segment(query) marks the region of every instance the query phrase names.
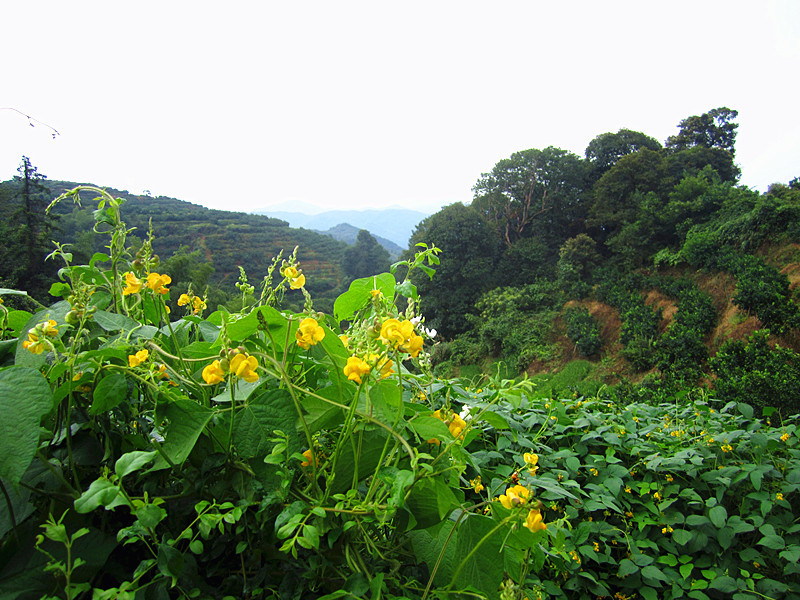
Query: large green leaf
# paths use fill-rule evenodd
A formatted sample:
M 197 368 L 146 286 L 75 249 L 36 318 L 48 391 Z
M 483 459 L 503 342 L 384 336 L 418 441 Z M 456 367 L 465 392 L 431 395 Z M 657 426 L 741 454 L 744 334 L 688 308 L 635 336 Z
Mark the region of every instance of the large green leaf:
M 263 457 L 267 455 L 272 445 L 268 440 L 273 434 L 273 430 L 281 430 L 289 436 L 289 454 L 300 450 L 301 442 L 296 429 L 297 413 L 290 395 L 285 389 L 273 389 L 253 394 L 242 408 L 237 408 L 234 424 L 233 440 L 237 451 L 243 458 Z
M 160 413 L 160 417 L 167 419 L 168 424 L 162 449 L 174 464 L 181 464 L 186 460 L 202 432 L 214 413 L 211 409 L 203 406 L 194 401 L 186 399 L 180 399 L 167 405 Z
M 36 370 L 17 366 L 0 369 L 0 435 L 4 448 L 0 455 L 0 477 L 9 481 L 16 486 L 30 464 L 36 451 L 40 431 L 39 427 L 42 417 L 50 412 L 53 407 L 51 390 L 45 377 Z
M 457 526 L 455 533 L 451 532 L 456 524 L 452 521 L 445 521 L 442 525 L 426 530 L 410 532 L 414 554 L 432 570 L 438 563 L 438 568 L 434 577 L 434 584 L 439 587 L 447 586 L 458 572 L 455 584 L 456 589 L 463 589 L 471 585 L 489 598 L 498 598 L 500 585 L 504 576 L 506 564 L 510 562 L 508 554 L 520 552 L 502 544 L 508 533 L 508 528 L 502 528 L 490 535 L 496 524 L 494 520 L 480 515 L 470 515 Z M 467 558 L 480 541 L 484 540 L 476 552 Z
M 459 504 L 458 500 L 451 487 L 438 479 L 424 478 L 415 484 L 408 496 L 406 503 L 406 507 L 416 521 L 415 528 L 424 529 L 431 527 L 445 519 Z
M 350 284 L 348 291 L 338 297 L 334 303 L 334 316 L 337 322 L 351 319 L 357 311 L 364 307 L 372 297 L 370 292 L 375 289 L 380 290 L 385 297 L 393 299 L 396 280 L 391 273 L 383 273 L 378 275 L 357 279 Z
M 93 400 L 89 412 L 94 415 L 108 411 L 117 406 L 127 398 L 128 392 L 128 382 L 125 376 L 119 372 L 113 372 L 105 377 L 98 383 L 93 392 Z

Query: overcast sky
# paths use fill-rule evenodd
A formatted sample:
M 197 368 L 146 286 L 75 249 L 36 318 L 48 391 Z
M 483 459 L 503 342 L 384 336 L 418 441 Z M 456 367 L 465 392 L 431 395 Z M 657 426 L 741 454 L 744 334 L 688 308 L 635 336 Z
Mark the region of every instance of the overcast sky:
M 14 108 L 58 130 L 59 135 L 11 110 L 0 110 L 0 180 L 12 178 L 24 154 L 48 177 L 174 197 L 216 208 L 250 211 L 269 206 L 315 204 L 326 209 L 401 206 L 431 212 L 456 201 L 469 202 L 478 176 L 517 150 L 555 146 L 581 154 L 596 135 L 629 127 L 664 142 L 683 118 L 723 106 L 739 111 L 736 161 L 743 170 L 742 184 L 764 191 L 769 184 L 800 176 L 800 120 L 797 115 L 797 75 L 800 70 L 800 1 L 673 0 L 669 2 L 527 1 L 349 1 L 103 2 L 30 1 L 2 3 L 0 107 Z

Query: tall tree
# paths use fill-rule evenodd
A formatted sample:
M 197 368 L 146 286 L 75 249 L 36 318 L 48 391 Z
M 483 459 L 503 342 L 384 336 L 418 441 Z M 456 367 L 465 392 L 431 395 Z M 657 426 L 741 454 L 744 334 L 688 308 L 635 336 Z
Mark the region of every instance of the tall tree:
M 724 107 L 720 107 L 698 116 L 690 116 L 680 122 L 680 130 L 678 134 L 667 139 L 666 147 L 674 152 L 695 147 L 716 148 L 728 152 L 731 157 L 735 156 L 735 140 L 738 124 L 732 121 L 739 115 L 737 111 Z
M 7 216 L 2 222 L 1 232 L 3 243 L 0 258 L 0 276 L 9 285 L 23 289 L 42 302 L 47 302 L 49 298 L 47 292 L 56 274 L 58 266 L 53 262 L 45 263 L 45 257 L 52 249 L 51 234 L 55 226 L 55 219 L 45 214 L 45 210 L 49 202 L 49 191 L 43 183 L 46 177 L 38 172 L 28 157 L 23 156 L 17 175 L 5 188 L 4 193 L 0 195 L 3 213 Z
M 551 146 L 543 150 L 531 149 L 515 153 L 497 163 L 491 172 L 483 174 L 473 189 L 475 196 L 472 205 L 484 218 L 507 247 L 511 247 L 518 239 L 535 235 L 544 237 L 547 241 L 564 240 L 581 228 L 585 210 L 583 199 L 586 170 L 586 163 L 575 154 Z
M 346 280 L 345 285 L 356 279 L 382 273 L 388 271 L 390 266 L 390 259 L 388 251 L 380 245 L 374 237 L 367 230 L 363 229 L 358 232 L 355 244 L 347 248 L 344 252 L 342 260 L 342 272 Z
M 434 327 L 445 337 L 451 337 L 472 327 L 464 316 L 473 312 L 475 303 L 484 292 L 502 283 L 496 275 L 496 267 L 500 246 L 481 213 L 459 202 L 447 206 L 422 221 L 411 236 L 409 253 L 413 253 L 414 244 L 422 242 L 441 248 L 440 263 L 432 280 L 422 273 L 412 278 L 421 296 L 421 307 L 430 325 Z
M 585 157 L 591 164 L 591 172 L 589 176 L 592 183 L 596 181 L 622 157 L 644 149 L 658 151 L 662 149 L 661 143 L 643 133 L 622 128 L 616 133 L 604 133 L 597 136 L 590 142 L 585 151 Z

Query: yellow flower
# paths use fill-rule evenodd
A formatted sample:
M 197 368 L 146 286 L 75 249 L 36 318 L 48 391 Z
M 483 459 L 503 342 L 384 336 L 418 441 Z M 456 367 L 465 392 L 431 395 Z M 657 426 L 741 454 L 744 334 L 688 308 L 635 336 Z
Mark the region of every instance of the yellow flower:
M 172 280 L 169 275 L 163 275 L 153 272 L 148 275 L 146 284 L 155 294 L 165 294 L 169 291 L 165 286 L 170 284 Z
M 780 438 L 782 442 L 786 442 L 789 438 L 790 437 L 788 433 L 784 433 Z
M 481 480 L 481 476 L 477 476 L 476 478 L 469 481 L 470 487 L 471 485 L 476 493 L 480 493 L 485 487 L 482 485 Z
M 27 340 L 23 341 L 23 348 L 34 354 L 42 354 L 47 347 L 47 346 L 44 342 L 39 340 L 37 336 L 29 332 Z
M 542 515 L 538 509 L 531 509 L 528 514 L 525 521 L 524 526 L 534 533 L 538 531 L 544 530 L 548 527 L 543 521 Z
M 177 302 L 178 307 L 179 306 L 183 306 L 187 305 L 191 303 L 191 298 L 188 294 L 184 293 L 185 294 L 181 294 Z
M 537 454 L 529 453 L 524 453 L 523 457 L 526 465 L 531 476 L 535 475 L 538 469 L 537 462 L 538 464 L 539 457 Z
M 219 360 L 214 360 L 213 362 L 205 367 L 202 372 L 202 376 L 205 382 L 210 385 L 222 382 L 225 377 L 225 371 L 221 368 Z
M 407 319 L 401 322 L 397 319 L 391 318 L 382 323 L 380 334 L 380 339 L 385 343 L 396 349 L 406 352 L 416 358 L 423 346 L 424 339 L 415 333 L 413 323 Z
M 665 534 L 673 532 L 674 530 L 671 526 L 667 526 L 663 528 L 662 529 L 662 534 Z
M 346 334 L 341 334 L 338 336 L 344 346 L 347 347 L 349 344 L 349 338 Z
M 295 334 L 297 345 L 304 349 L 308 349 L 313 345 L 315 345 L 324 338 L 325 332 L 315 319 L 311 318 L 305 318 L 300 324 Z
M 725 453 L 732 451 L 734 449 L 728 444 L 726 444 L 721 446 L 721 450 Z
M 782 493 L 777 493 L 776 496 L 776 500 L 780 501 L 784 499 L 784 497 Z
M 590 473 L 594 476 L 598 476 L 598 470 L 595 468 L 590 468 Z
M 305 276 L 296 267 L 290 266 L 286 267 L 282 270 L 282 274 L 289 282 L 291 289 L 299 289 L 305 286 Z
M 444 422 L 447 426 L 454 438 L 458 439 L 462 434 L 466 426 L 466 422 L 457 414 L 453 413 L 449 416 L 443 416 L 441 410 L 436 410 L 432 416 Z
M 149 352 L 146 348 L 137 352 L 133 355 L 129 355 L 128 358 L 129 366 L 132 368 L 136 367 L 146 361 L 149 356 Z
M 600 552 L 599 542 L 594 542 L 593 544 L 595 552 Z
M 50 319 L 38 324 L 27 332 L 28 339 L 23 342 L 23 348 L 34 354 L 40 354 L 52 347 L 49 341 L 45 341 L 47 337 L 56 337 L 58 334 L 57 324 L 55 320 Z
M 135 274 L 131 272 L 126 272 L 124 275 L 126 286 L 123 290 L 123 295 L 128 295 L 136 293 L 139 293 L 143 285 L 143 282 L 135 276 Z
M 320 452 L 315 453 L 310 448 L 302 453 L 306 460 L 301 463 L 301 467 L 308 467 L 313 464 L 316 468 L 318 466 L 321 459 L 324 458 L 323 454 Z
M 362 383 L 362 377 L 367 375 L 371 369 L 369 364 L 361 358 L 356 356 L 352 356 L 347 359 L 347 363 L 343 370 L 344 374 L 348 377 L 348 379 L 360 384 Z
M 671 474 L 667 474 L 666 477 L 667 482 L 673 482 L 674 480 L 673 476 Z
M 366 361 L 370 364 L 371 368 L 379 372 L 379 378 L 382 379 L 394 373 L 393 366 L 393 361 L 388 359 L 387 357 L 376 354 L 370 354 L 366 357 Z
M 250 383 L 255 382 L 259 379 L 259 377 L 256 370 L 258 366 L 258 362 L 256 358 L 245 353 L 241 353 L 235 355 L 230 361 L 230 372 L 236 376 Z
M 380 298 L 382 295 L 382 291 L 378 289 L 372 289 L 374 290 L 370 290 L 370 292 L 371 298 Z
M 624 491 L 629 494 L 632 493 L 631 487 L 626 485 L 625 489 Z
M 661 500 L 662 498 L 659 492 L 657 491 L 653 494 L 653 498 L 657 500 Z
M 527 501 L 530 495 L 530 490 L 518 484 L 514 486 L 507 488 L 506 493 L 500 496 L 499 500 L 502 506 L 509 509 L 524 505 Z

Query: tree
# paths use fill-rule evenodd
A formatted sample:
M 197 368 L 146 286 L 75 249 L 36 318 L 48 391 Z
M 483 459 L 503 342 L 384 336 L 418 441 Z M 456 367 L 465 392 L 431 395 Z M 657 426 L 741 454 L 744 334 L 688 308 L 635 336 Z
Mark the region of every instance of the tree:
M 35 298 L 43 302 L 48 300 L 47 292 L 56 275 L 59 265 L 53 262 L 45 262 L 45 258 L 52 249 L 51 235 L 55 227 L 55 219 L 45 214 L 45 210 L 49 202 L 49 192 L 43 182 L 46 178 L 32 164 L 28 157 L 23 156 L 18 175 L 8 184 L 4 185 L 4 191 L 0 196 L 3 213 L 6 217 L 0 226 L 0 232 L 3 242 L 0 254 L 0 275 L 7 285 L 23 289 Z
M 586 158 L 591 164 L 592 168 L 589 177 L 593 183 L 622 157 L 644 149 L 655 151 L 660 151 L 662 147 L 661 143 L 643 133 L 626 129 L 621 129 L 616 133 L 604 133 L 597 136 L 590 142 L 585 151 Z
M 411 254 L 415 244 L 422 242 L 441 248 L 440 263 L 432 280 L 422 273 L 411 277 L 421 297 L 421 308 L 429 324 L 438 330 L 443 337 L 450 337 L 470 329 L 470 324 L 464 316 L 473 312 L 475 303 L 484 292 L 495 287 L 499 282 L 495 272 L 500 246 L 481 213 L 461 203 L 455 203 L 424 219 L 417 227 L 410 240 Z
M 542 236 L 547 242 L 556 241 L 555 246 L 572 234 L 580 231 L 585 214 L 583 195 L 587 165 L 581 158 L 574 154 L 551 146 L 543 150 L 531 149 L 512 154 L 510 158 L 499 161 L 490 173 L 484 173 L 473 188 L 475 195 L 472 205 L 495 231 L 502 242 L 509 248 L 521 237 Z
M 735 155 L 734 145 L 738 124 L 732 121 L 738 116 L 738 112 L 721 106 L 699 116 L 690 116 L 680 122 L 680 132 L 675 136 L 671 136 L 666 142 L 666 147 L 674 152 L 695 147 L 716 148 L 727 152 L 732 159 Z
M 388 271 L 390 266 L 390 259 L 388 251 L 379 244 L 369 231 L 363 229 L 358 232 L 355 244 L 347 248 L 344 252 L 342 260 L 342 272 L 345 278 L 344 285 L 348 286 L 351 281 L 360 278 L 382 273 Z

